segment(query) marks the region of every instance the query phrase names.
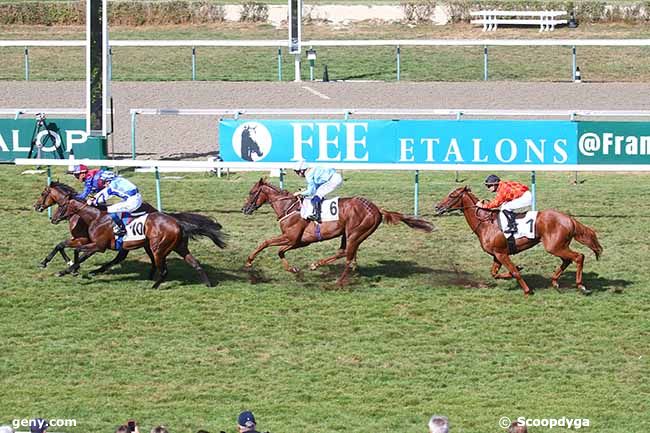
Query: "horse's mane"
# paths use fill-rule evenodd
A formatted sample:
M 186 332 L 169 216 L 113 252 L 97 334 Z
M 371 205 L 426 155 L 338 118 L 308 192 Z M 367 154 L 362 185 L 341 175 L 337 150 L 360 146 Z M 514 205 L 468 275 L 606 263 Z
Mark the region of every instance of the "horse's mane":
M 69 195 L 73 194 L 75 195 L 78 193 L 75 189 L 68 185 L 57 181 L 52 181 L 49 186 L 53 188 L 55 188 Z
M 274 190 L 275 192 L 283 194 L 291 194 L 291 192 L 287 190 L 281 189 L 273 184 L 268 182 L 267 179 L 262 179 L 261 181 L 261 185 L 267 186 Z

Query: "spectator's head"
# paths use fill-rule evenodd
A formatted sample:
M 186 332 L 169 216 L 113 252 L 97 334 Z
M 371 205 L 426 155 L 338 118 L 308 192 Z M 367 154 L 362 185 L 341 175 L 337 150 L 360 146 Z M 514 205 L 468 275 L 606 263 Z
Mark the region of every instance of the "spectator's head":
M 169 433 L 166 427 L 161 425 L 158 426 L 151 429 L 150 433 Z
M 45 419 L 37 418 L 35 419 L 30 420 L 30 432 L 33 433 L 45 433 L 49 425 Z
M 508 428 L 507 432 L 510 433 L 527 433 L 527 426 L 524 424 L 514 420 Z
M 238 422 L 238 428 L 241 433 L 245 432 L 254 431 L 256 426 L 256 422 L 253 413 L 249 411 L 245 411 L 239 414 L 237 424 Z
M 15 432 L 14 428 L 8 425 L 3 425 L 1 426 L 0 427 L 0 433 L 15 433 Z
M 449 422 L 447 417 L 443 416 L 434 415 L 430 419 L 428 423 L 429 433 L 449 433 Z

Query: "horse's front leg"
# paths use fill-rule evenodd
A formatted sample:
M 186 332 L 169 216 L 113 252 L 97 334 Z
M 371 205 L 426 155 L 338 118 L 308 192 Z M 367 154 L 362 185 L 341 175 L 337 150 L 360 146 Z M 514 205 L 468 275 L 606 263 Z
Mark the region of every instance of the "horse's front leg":
M 74 263 L 70 264 L 70 266 L 64 270 L 57 273 L 59 277 L 72 273 L 74 275 L 76 275 L 79 269 L 81 264 L 93 255 L 94 255 L 94 252 L 88 253 L 82 254 L 84 255 L 79 256 L 77 250 L 75 250 L 75 259 Z
M 519 271 L 519 269 L 511 260 L 507 253 L 502 253 L 496 254 L 495 252 L 495 259 L 507 267 L 510 272 L 511 276 L 516 279 L 523 291 L 525 296 L 527 296 L 530 294 L 534 294 L 534 292 L 527 284 L 524 280 Z
M 251 267 L 253 262 L 255 258 L 261 251 L 270 246 L 274 246 L 285 245 L 289 243 L 290 241 L 284 234 L 280 235 L 280 236 L 263 241 L 248 257 L 246 262 L 245 267 Z
M 70 262 L 70 259 L 65 252 L 66 243 L 68 239 L 57 244 L 49 254 L 39 263 L 39 267 L 46 268 L 51 260 L 52 260 L 57 253 L 60 253 L 62 257 L 66 263 Z
M 513 277 L 512 273 L 507 272 L 499 274 L 500 273 L 498 273 L 502 266 L 502 263 L 495 257 L 493 257 L 493 262 L 491 270 L 491 274 L 494 279 L 512 279 Z

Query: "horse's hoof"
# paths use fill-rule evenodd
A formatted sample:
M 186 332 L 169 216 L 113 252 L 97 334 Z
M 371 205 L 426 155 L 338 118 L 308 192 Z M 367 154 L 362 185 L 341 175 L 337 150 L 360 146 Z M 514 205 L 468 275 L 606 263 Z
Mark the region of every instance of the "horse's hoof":
M 291 267 L 290 267 L 289 271 L 295 274 L 300 273 L 300 269 L 297 267 L 293 266 Z
M 583 285 L 579 285 L 578 288 L 583 295 L 587 296 L 592 294 L 592 291 L 588 289 Z
M 553 288 L 557 290 L 559 292 L 561 292 L 560 287 L 557 281 L 552 281 L 552 283 L 551 283 Z
M 318 264 L 316 263 L 312 263 L 310 266 L 310 270 L 312 270 L 312 271 L 317 269 L 318 268 Z
M 94 272 L 92 271 L 87 274 L 89 278 L 90 277 L 95 277 L 97 274 Z
M 46 268 L 48 266 L 48 262 L 44 261 L 43 261 L 38 264 L 39 269 L 40 268 Z
M 251 262 L 253 261 L 247 261 L 244 266 L 246 268 L 251 268 L 253 263 Z
M 60 271 L 56 273 L 57 278 L 58 277 L 62 277 L 66 275 L 67 275 L 68 272 L 64 271 Z

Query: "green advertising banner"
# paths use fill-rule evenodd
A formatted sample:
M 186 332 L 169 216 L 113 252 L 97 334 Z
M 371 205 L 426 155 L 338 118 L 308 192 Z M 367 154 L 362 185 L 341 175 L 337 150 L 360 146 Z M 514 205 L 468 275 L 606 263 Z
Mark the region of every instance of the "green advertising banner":
M 578 125 L 578 164 L 584 165 L 589 164 L 627 165 L 631 164 L 640 165 L 650 165 L 650 122 L 607 122 L 597 121 L 589 122 L 581 121 Z
M 12 161 L 17 158 L 67 159 L 71 153 L 77 158 L 106 159 L 105 140 L 90 140 L 85 130 L 86 126 L 86 119 L 46 119 L 37 117 L 36 119 L 0 119 L 0 161 Z

